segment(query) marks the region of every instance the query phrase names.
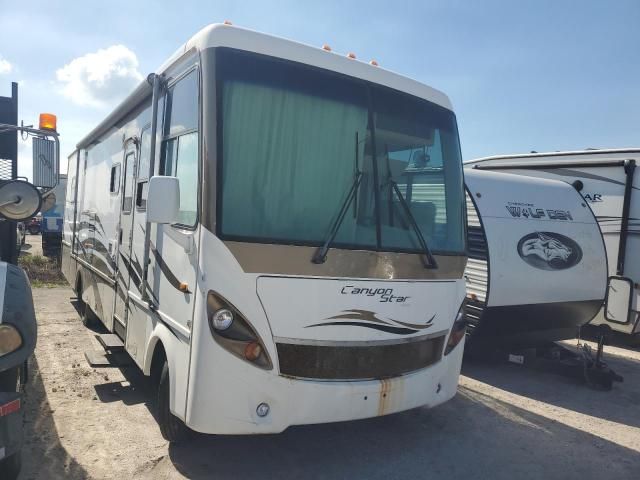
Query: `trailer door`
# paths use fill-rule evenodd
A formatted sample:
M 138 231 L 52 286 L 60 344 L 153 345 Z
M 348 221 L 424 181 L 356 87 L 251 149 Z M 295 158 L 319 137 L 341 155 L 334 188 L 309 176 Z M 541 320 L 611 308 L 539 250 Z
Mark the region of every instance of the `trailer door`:
M 114 316 L 115 321 L 114 328 L 119 335 L 124 339 L 127 323 L 127 294 L 131 278 L 132 267 L 131 258 L 131 244 L 133 219 L 135 212 L 133 205 L 133 188 L 135 181 L 134 175 L 136 163 L 137 151 L 136 143 L 130 140 L 126 144 L 123 162 L 123 169 L 122 194 L 120 205 L 120 214 L 117 256 L 117 274 Z M 113 178 L 118 173 L 113 171 L 112 176 L 112 182 L 118 182 Z M 113 166 L 117 169 L 117 164 Z

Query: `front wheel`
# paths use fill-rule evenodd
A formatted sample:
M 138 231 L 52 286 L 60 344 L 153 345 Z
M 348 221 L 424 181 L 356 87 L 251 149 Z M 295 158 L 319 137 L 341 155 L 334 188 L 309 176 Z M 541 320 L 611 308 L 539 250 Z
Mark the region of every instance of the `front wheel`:
M 179 443 L 186 439 L 188 432 L 186 425 L 177 417 L 170 412 L 170 380 L 168 364 L 165 360 L 160 377 L 157 402 L 158 410 L 158 422 L 162 436 L 168 441 L 172 443 Z

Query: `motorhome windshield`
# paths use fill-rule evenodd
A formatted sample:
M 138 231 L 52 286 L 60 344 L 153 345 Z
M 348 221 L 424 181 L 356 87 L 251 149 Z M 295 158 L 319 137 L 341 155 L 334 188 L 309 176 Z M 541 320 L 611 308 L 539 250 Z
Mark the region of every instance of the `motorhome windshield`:
M 401 202 L 406 202 L 424 238 L 433 252 L 459 254 L 464 251 L 464 231 L 462 171 L 455 116 L 452 112 L 427 101 L 384 87 L 309 66 L 229 49 L 220 49 L 217 55 L 218 117 L 220 135 L 218 149 L 218 203 L 217 234 L 224 239 L 252 242 L 315 246 L 323 244 L 358 176 L 362 175 L 354 197 L 332 243 L 332 247 L 397 252 L 421 252 L 420 242 Z

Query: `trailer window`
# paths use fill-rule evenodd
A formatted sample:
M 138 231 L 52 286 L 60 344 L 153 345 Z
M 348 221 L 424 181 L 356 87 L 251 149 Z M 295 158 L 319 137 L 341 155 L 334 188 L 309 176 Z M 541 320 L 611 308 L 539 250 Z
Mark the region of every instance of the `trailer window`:
M 112 166 L 111 170 L 110 181 L 110 193 L 114 194 L 118 193 L 120 183 L 121 167 L 120 163 L 117 163 Z M 75 176 L 72 181 L 72 190 L 75 189 Z

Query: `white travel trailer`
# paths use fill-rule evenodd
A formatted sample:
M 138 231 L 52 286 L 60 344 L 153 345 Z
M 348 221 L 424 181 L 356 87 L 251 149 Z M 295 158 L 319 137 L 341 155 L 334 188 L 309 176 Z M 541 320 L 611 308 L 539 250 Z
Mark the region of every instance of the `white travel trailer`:
M 542 153 L 488 157 L 471 161 L 465 164 L 466 169 L 491 170 L 530 176 L 561 180 L 572 185 L 580 192 L 595 214 L 603 234 L 608 260 L 608 285 L 605 303 L 590 324 L 599 325 L 604 324 L 621 333 L 636 335 L 640 333 L 639 311 L 640 281 L 640 259 L 634 253 L 640 251 L 640 194 L 640 181 L 635 173 L 635 167 L 640 158 L 640 149 L 609 149 Z
M 554 341 L 576 337 L 579 327 L 593 318 L 603 305 L 607 282 L 607 264 L 605 248 L 597 221 L 588 205 L 573 186 L 557 180 L 527 177 L 501 172 L 484 171 L 465 168 L 465 182 L 467 189 L 467 207 L 469 258 L 466 269 L 467 287 L 466 317 L 469 323 L 470 347 L 519 349 L 545 347 Z
M 80 143 L 70 159 L 62 266 L 83 305 L 87 321 L 94 316 L 124 341 L 124 347 L 143 372 L 159 380 L 159 422 L 166 439 L 179 440 L 186 426 L 200 432 L 223 434 L 279 433 L 291 425 L 366 418 L 444 402 L 456 394 L 465 334 L 461 308 L 465 293 L 466 242 L 462 166 L 455 116 L 446 95 L 412 80 L 345 56 L 228 25 L 211 25 L 196 34 Z

